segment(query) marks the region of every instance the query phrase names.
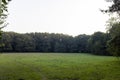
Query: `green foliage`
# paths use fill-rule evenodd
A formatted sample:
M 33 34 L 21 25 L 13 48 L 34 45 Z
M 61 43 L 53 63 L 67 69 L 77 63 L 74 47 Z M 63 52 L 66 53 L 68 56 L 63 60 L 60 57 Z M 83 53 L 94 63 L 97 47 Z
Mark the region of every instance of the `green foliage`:
M 4 23 L 7 21 L 5 19 L 7 18 L 7 14 L 5 14 L 9 11 L 7 11 L 7 7 L 8 1 L 11 1 L 9 0 L 0 0 L 0 38 L 1 40 L 2 30 L 1 29 L 5 27 L 6 25 L 7 27 L 7 23 Z
M 91 36 L 90 35 L 82 34 L 84 35 L 79 35 L 75 37 L 76 48 L 76 52 L 86 53 L 89 52 L 88 43 L 88 41 Z
M 7 0 L 2 0 L 2 2 L 0 2 L 0 31 L 2 27 L 6 26 L 6 24 L 4 24 L 6 17 L 7 19 L 7 14 L 5 13 L 9 12 L 7 10 L 7 4 L 8 4 Z
M 109 40 L 108 45 L 108 50 L 113 54 L 116 56 L 120 56 L 120 23 L 116 22 L 118 23 L 114 23 L 110 29 L 109 28 L 109 32 L 111 36 L 111 40 Z
M 108 27 L 109 34 L 111 35 L 111 40 L 109 40 L 108 45 L 108 49 L 112 54 L 116 56 L 120 56 L 120 0 L 112 0 L 113 2 L 113 3 L 109 8 L 109 9 L 105 11 L 108 12 L 117 13 L 118 15 L 118 17 L 116 18 L 112 18 L 110 19 L 108 24 L 110 25 L 108 25 L 109 29 Z
M 111 13 L 118 12 L 116 13 L 120 14 L 119 10 L 120 12 L 120 5 L 119 7 L 120 3 L 120 0 L 106 0 L 106 1 L 114 3 L 110 6 L 109 5 L 109 9 L 107 10 L 102 10 L 102 11 L 107 13 Z
M 75 36 L 77 37 L 68 36 L 70 35 L 57 34 L 41 33 L 34 33 L 20 34 L 12 32 L 4 32 L 2 36 L 1 43 L 1 44 L 5 44 L 4 45 L 0 50 L 0 51 L 5 52 L 62 52 L 66 53 L 69 52 L 73 53 L 71 52 L 77 53 L 75 52 L 80 53 L 90 53 L 90 52 L 94 54 L 105 55 L 109 55 L 107 51 L 106 50 L 106 44 L 109 38 L 108 34 L 103 33 L 101 32 L 97 32 L 90 36 L 91 35 L 84 35 L 86 34 Z
M 16 53 L 12 54 L 7 53 L 9 54 L 1 54 L 0 59 L 0 79 L 3 80 L 41 80 L 120 80 L 120 72 L 119 68 L 120 66 L 114 57 L 101 56 L 97 56 L 85 54 L 75 54 L 77 53 L 71 54 L 57 54 L 51 53 L 45 54 L 40 53 L 38 54 L 33 53 L 29 54 L 25 53 L 19 54 Z
M 107 49 L 107 41 L 108 41 L 110 37 L 109 34 L 104 33 L 100 32 L 96 32 L 89 38 L 88 43 L 89 48 L 88 46 L 89 50 L 90 48 L 91 53 L 99 55 L 103 54 L 104 55 L 109 55 L 109 54 L 106 49 Z
M 3 0 L 1 1 L 5 4 L 8 4 L 7 0 Z

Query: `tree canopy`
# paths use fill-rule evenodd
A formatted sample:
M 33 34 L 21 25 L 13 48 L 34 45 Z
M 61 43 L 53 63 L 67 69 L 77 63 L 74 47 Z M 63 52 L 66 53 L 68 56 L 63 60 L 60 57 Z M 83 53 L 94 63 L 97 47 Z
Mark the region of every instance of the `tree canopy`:
M 108 50 L 113 54 L 116 56 L 119 56 L 120 54 L 120 0 L 112 0 L 113 4 L 110 6 L 108 10 L 104 10 L 107 12 L 112 13 L 116 13 L 118 16 L 114 18 L 111 18 L 109 23 L 109 27 L 108 31 L 111 37 L 111 38 L 108 42 Z
M 8 0 L 4 0 L 0 1 L 0 29 L 6 25 L 4 24 L 5 22 L 6 17 L 7 19 L 7 11 L 8 13 L 7 7 L 8 1 L 9 1 L 11 0 L 6 1 Z
M 2 33 L 1 29 L 7 25 L 6 20 L 8 14 L 6 13 L 8 12 L 7 7 L 8 2 L 12 0 L 0 0 L 0 38 Z
M 3 44 L 4 46 L 0 48 L 0 51 L 3 52 L 54 52 L 71 53 L 89 53 L 99 55 L 111 55 L 107 52 L 106 47 L 107 49 L 107 41 L 111 38 L 109 38 L 108 34 L 101 32 L 95 32 L 94 34 L 90 35 L 82 34 L 74 37 L 67 35 L 61 34 L 57 34 L 51 33 L 53 34 L 45 33 L 30 33 L 22 34 L 11 32 L 3 32 L 2 37 L 1 41 L 0 39 L 0 44 Z

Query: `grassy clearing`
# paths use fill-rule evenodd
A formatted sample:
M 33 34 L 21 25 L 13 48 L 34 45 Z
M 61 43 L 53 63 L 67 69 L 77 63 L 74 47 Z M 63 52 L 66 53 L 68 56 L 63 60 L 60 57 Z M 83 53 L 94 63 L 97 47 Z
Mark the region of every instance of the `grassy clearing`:
M 85 54 L 74 54 L 76 53 L 71 54 L 47 53 L 46 54 L 38 53 L 34 54 L 34 53 L 29 54 L 23 53 L 25 54 L 17 54 L 13 53 L 11 54 L 1 54 L 0 57 L 0 80 L 120 80 L 120 64 L 117 60 L 117 59 L 113 57 L 101 56 L 97 56 Z

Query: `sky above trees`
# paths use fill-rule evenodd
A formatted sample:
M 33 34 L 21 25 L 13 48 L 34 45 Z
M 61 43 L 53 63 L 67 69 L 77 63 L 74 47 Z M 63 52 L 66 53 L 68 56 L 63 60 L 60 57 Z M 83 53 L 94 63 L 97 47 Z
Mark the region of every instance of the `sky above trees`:
M 105 24 L 108 19 L 108 15 L 101 12 L 100 13 L 100 9 L 106 9 L 110 3 L 106 3 L 105 0 L 66 0 L 27 0 L 14 0 L 12 1 L 11 1 L 8 7 L 9 12 L 8 23 L 9 23 L 8 27 L 7 27 L 2 30 L 7 31 L 13 31 L 21 33 L 32 32 L 41 32 L 58 33 L 62 33 L 72 35 L 74 36 L 80 34 L 92 34 L 97 31 L 104 31 L 105 33 Z

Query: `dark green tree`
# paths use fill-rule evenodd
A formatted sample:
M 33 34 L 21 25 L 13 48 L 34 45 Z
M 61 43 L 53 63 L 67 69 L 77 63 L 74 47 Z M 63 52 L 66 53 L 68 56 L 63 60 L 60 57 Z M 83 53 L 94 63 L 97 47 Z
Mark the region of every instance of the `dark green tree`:
M 1 44 L 5 44 L 4 45 L 1 49 L 0 47 L 0 51 L 7 52 L 34 52 L 32 51 L 37 52 L 59 52 L 64 53 L 62 52 L 66 53 L 70 52 L 75 53 L 89 53 L 93 54 L 91 53 L 98 55 L 108 55 L 106 49 L 107 46 L 106 45 L 107 42 L 110 38 L 108 34 L 100 32 L 97 32 L 92 35 L 84 35 L 86 34 L 75 36 L 77 37 L 73 37 L 68 35 L 61 34 L 57 34 L 51 33 L 53 34 L 45 33 L 30 33 L 22 34 L 11 32 L 3 32 L 2 37 L 2 39 L 0 41 Z
M 4 33 L 3 31 L 2 36 L 2 40 L 1 38 L 0 42 L 2 45 L 0 49 L 0 51 L 2 51 L 9 52 L 13 50 L 12 47 L 11 42 L 12 44 L 12 39 L 13 39 L 11 35 L 11 33 Z
M 1 29 L 5 27 L 6 26 L 7 26 L 6 20 L 7 16 L 7 11 L 8 13 L 7 6 L 8 2 L 12 0 L 0 0 L 0 38 L 1 40 L 2 30 Z
M 109 30 L 109 33 L 111 37 L 111 38 L 108 42 L 108 50 L 115 56 L 120 56 L 120 22 L 117 22 L 116 24 L 115 22 Z
M 108 10 L 102 10 L 105 12 L 112 12 L 110 13 L 117 12 L 119 15 L 120 7 L 120 0 L 105 0 L 108 2 L 112 2 L 113 3 L 111 6 L 110 5 Z
M 92 35 L 91 36 L 88 41 L 88 46 L 90 47 L 88 47 L 91 53 L 98 55 L 109 55 L 107 51 L 107 42 L 109 39 L 109 35 L 101 32 L 96 32 Z
M 78 52 L 85 53 L 89 52 L 88 47 L 88 39 L 91 37 L 88 35 L 82 34 L 84 35 L 79 35 L 75 37 L 76 50 Z
M 8 1 L 11 1 L 9 0 L 0 0 L 0 29 L 6 26 L 6 25 L 5 21 L 6 23 L 5 19 L 7 18 L 7 14 L 8 10 L 7 9 Z
M 113 4 L 110 6 L 108 10 L 105 10 L 105 12 L 116 13 L 117 16 L 118 14 L 117 20 L 113 21 L 113 20 L 108 24 L 110 24 L 109 27 L 108 31 L 111 36 L 111 39 L 108 43 L 108 49 L 113 55 L 118 56 L 120 55 L 120 0 L 112 0 Z

